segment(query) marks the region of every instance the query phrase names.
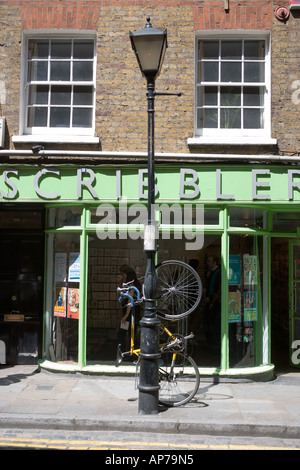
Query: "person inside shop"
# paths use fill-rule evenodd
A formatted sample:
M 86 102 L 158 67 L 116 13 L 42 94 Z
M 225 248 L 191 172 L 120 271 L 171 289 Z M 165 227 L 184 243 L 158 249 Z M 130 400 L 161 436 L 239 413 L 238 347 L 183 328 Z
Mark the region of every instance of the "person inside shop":
M 214 256 L 208 256 L 207 261 L 208 272 L 207 277 L 206 286 L 205 309 L 205 316 L 204 320 L 205 334 L 208 346 L 211 350 L 220 351 L 221 318 L 221 270 L 218 257 Z
M 124 279 L 126 279 L 126 269 L 130 268 L 129 267 L 129 265 L 125 264 L 124 264 L 119 267 L 119 271 L 121 275 L 122 279 L 121 283 L 125 282 Z
M 122 353 L 123 352 L 129 351 L 129 347 L 127 343 L 129 339 L 131 324 L 131 312 L 132 308 L 128 298 L 125 296 L 121 303 L 122 315 L 118 331 L 118 344 L 120 345 Z M 122 272 L 122 283 L 127 283 L 132 282 L 132 285 L 138 288 L 141 293 L 141 286 L 137 278 L 135 270 L 127 265 L 122 265 L 119 272 Z M 135 309 L 135 323 L 137 327 L 140 317 L 140 306 L 136 304 Z M 132 290 L 130 294 L 134 297 L 136 297 L 136 293 Z

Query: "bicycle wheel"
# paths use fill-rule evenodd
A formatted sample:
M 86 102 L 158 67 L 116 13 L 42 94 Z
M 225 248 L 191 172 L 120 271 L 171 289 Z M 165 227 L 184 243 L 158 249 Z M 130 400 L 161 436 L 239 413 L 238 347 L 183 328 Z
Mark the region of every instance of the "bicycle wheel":
M 197 272 L 189 265 L 181 261 L 173 260 L 168 260 L 161 263 L 156 266 L 157 278 L 156 303 L 157 313 L 160 317 L 172 320 L 178 320 L 185 317 L 197 308 L 200 302 L 202 294 L 202 282 Z
M 159 403 L 167 407 L 177 407 L 188 403 L 195 395 L 199 389 L 200 381 L 200 376 L 199 371 L 195 362 L 191 357 L 179 352 L 162 352 L 159 367 L 159 383 L 160 387 L 159 394 Z

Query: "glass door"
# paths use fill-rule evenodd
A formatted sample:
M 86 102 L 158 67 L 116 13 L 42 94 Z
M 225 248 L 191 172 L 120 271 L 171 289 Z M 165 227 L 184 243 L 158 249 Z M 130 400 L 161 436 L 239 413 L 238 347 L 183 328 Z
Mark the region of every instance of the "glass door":
M 300 368 L 300 240 L 291 240 L 289 248 L 289 300 L 290 298 L 289 307 L 289 325 L 290 347 L 290 366 Z

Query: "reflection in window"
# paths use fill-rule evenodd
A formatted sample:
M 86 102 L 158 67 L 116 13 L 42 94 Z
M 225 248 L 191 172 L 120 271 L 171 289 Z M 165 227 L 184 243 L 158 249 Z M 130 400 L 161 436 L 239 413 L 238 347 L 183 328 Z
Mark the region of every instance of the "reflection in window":
M 285 213 L 278 212 L 273 214 L 273 231 L 282 232 L 296 232 L 298 228 L 299 226 L 300 228 L 300 217 L 299 213 L 291 213 L 283 212 Z
M 71 234 L 60 234 L 54 235 L 52 234 L 48 236 L 48 252 L 53 247 L 52 254 L 53 276 L 51 289 L 47 289 L 47 304 L 51 314 L 51 331 L 47 331 L 51 338 L 49 348 L 46 354 L 53 361 L 62 362 L 67 361 L 78 362 L 78 332 L 79 310 L 80 300 L 79 296 L 80 278 L 80 240 L 79 235 Z
M 126 240 L 121 238 L 114 240 L 109 239 L 105 240 L 101 240 L 95 235 L 89 235 L 88 252 L 88 278 L 87 301 L 87 341 L 86 358 L 88 364 L 93 364 L 108 360 L 115 360 L 117 348 L 117 336 L 122 314 L 121 305 L 118 301 L 117 287 L 122 285 L 122 276 L 119 267 L 127 265 L 134 269 L 138 278 L 142 280 L 145 273 L 145 263 L 146 259 L 143 252 L 143 242 L 141 239 L 137 240 L 133 240 L 126 236 Z M 140 318 L 136 318 L 136 328 L 139 328 L 138 324 Z M 129 341 L 129 335 L 127 335 L 127 341 Z
M 232 235 L 230 239 L 229 272 L 229 304 L 228 308 L 229 322 L 229 363 L 230 367 L 238 367 L 257 366 L 262 363 L 262 332 L 261 328 L 262 314 L 263 295 L 267 295 L 267 292 L 263 292 L 263 237 L 254 236 Z
M 73 207 L 58 207 L 49 209 L 48 214 L 47 223 L 47 227 L 51 227 L 56 228 L 67 226 L 80 226 L 81 220 L 81 207 L 77 206 Z
M 247 208 L 241 207 L 232 207 L 229 209 L 230 223 L 230 227 L 239 227 L 243 228 L 244 227 L 254 229 L 267 229 L 267 212 L 260 209 Z

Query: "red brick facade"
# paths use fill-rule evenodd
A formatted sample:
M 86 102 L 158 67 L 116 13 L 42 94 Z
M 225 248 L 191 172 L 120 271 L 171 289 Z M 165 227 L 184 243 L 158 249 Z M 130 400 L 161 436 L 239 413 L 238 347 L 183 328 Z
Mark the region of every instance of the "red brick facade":
M 224 7 L 224 2 L 214 1 L 194 2 L 200 4 L 194 6 L 194 23 L 195 31 L 204 30 L 237 29 L 266 30 L 271 29 L 272 23 L 273 1 L 265 0 L 264 2 L 258 1 L 231 1 L 229 3 L 229 8 L 227 11 Z
M 213 1 L 163 1 L 159 0 L 155 1 L 116 0 L 106 1 L 79 1 L 66 2 L 56 1 L 19 2 L 15 1 L 9 3 L 20 6 L 22 11 L 22 25 L 23 29 L 45 29 L 49 28 L 74 29 L 97 29 L 97 25 L 101 8 L 102 6 L 119 7 L 134 7 L 149 8 L 153 7 L 157 8 L 170 6 L 179 8 L 184 7 L 189 7 L 193 8 L 194 26 L 195 31 L 199 30 L 222 29 L 251 29 L 255 30 L 268 29 L 272 27 L 273 0 L 256 1 L 246 0 L 247 1 L 233 0 L 230 1 L 230 9 L 226 10 L 224 7 L 224 3 L 217 0 Z M 2 4 L 8 3 L 4 1 Z
M 294 154 L 299 152 L 299 138 L 300 104 L 292 98 L 299 95 L 297 85 L 300 79 L 299 11 L 292 10 L 288 21 L 279 21 L 274 14 L 278 6 L 289 6 L 289 0 L 228 0 L 228 9 L 224 0 L 69 0 L 40 1 L 28 0 L 13 1 L 1 0 L 0 5 L 0 22 L 1 36 L 0 59 L 1 67 L 0 80 L 5 89 L 5 99 L 1 103 L 1 114 L 6 117 L 6 133 L 5 148 L 28 148 L 12 142 L 12 136 L 19 134 L 22 37 L 23 30 L 83 30 L 96 32 L 97 40 L 96 117 L 95 135 L 100 137 L 99 148 L 109 151 L 144 151 L 147 147 L 146 136 L 145 81 L 140 75 L 130 44 L 128 32 L 144 26 L 146 17 L 150 13 L 154 26 L 168 28 L 168 48 L 161 74 L 157 82 L 158 91 L 181 91 L 184 95 L 179 99 L 160 98 L 156 100 L 156 115 L 157 151 L 176 153 L 204 152 L 221 153 L 265 153 Z M 194 133 L 195 53 L 195 34 L 202 31 L 232 31 L 269 31 L 271 39 L 272 80 L 271 117 L 272 137 L 277 139 L 278 147 L 263 147 L 252 145 L 248 148 L 242 147 L 219 146 L 192 148 L 187 143 Z

